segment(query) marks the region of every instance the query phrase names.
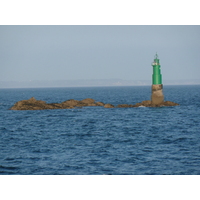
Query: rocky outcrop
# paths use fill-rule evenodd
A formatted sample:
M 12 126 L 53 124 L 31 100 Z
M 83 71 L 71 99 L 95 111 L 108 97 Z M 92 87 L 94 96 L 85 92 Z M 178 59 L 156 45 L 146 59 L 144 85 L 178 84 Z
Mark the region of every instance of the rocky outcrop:
M 78 107 L 95 106 L 102 106 L 105 108 L 114 108 L 115 106 L 111 104 L 105 104 L 101 102 L 96 102 L 94 99 L 88 98 L 80 101 L 72 99 L 65 101 L 61 103 L 51 103 L 49 104 L 44 101 L 38 100 L 37 100 L 33 97 L 28 100 L 23 100 L 15 103 L 13 107 L 10 108 L 10 110 L 36 110 L 55 109 L 70 109 Z M 163 102 L 159 104 L 153 104 L 152 101 L 148 100 L 147 101 L 143 101 L 140 103 L 136 103 L 135 105 L 129 104 L 121 104 L 115 107 L 118 108 L 122 108 L 141 107 L 143 106 L 148 107 L 153 107 L 172 106 L 176 106 L 180 104 L 168 101 Z
M 138 106 L 152 107 L 156 107 L 171 106 L 178 106 L 179 104 L 169 101 L 166 101 L 159 104 L 155 104 L 150 101 L 144 101 L 138 104 L 141 104 Z
M 50 109 L 47 106 L 46 102 L 44 101 L 37 100 L 33 97 L 28 100 L 23 100 L 16 103 L 15 104 L 11 109 L 12 110 L 37 110 Z
M 23 100 L 16 103 L 15 104 L 14 106 L 9 109 L 12 110 L 36 110 L 53 109 L 71 109 L 76 107 L 93 106 L 104 106 L 104 103 L 100 102 L 95 102 L 95 100 L 90 98 L 86 99 L 80 101 L 72 99 L 65 101 L 61 103 L 52 103 L 48 104 L 44 101 L 37 100 L 33 97 L 28 100 Z
M 133 107 L 156 107 L 171 106 L 178 106 L 179 104 L 169 101 L 166 101 L 159 104 L 155 104 L 151 102 L 153 101 L 147 100 L 145 101 L 140 102 L 142 103 L 136 103 L 135 105 L 129 104 L 122 104 L 117 106 L 118 108 Z

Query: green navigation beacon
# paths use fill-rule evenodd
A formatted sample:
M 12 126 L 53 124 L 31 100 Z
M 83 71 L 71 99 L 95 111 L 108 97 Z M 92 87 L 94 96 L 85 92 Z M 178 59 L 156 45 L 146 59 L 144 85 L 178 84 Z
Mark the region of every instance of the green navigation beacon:
M 152 64 L 153 68 L 152 83 L 152 91 L 151 100 L 152 104 L 158 105 L 164 102 L 163 88 L 162 81 L 162 77 L 160 67 L 159 61 L 157 53 L 156 54 L 154 58 L 154 60 Z
M 154 58 L 154 62 L 152 64 L 153 68 L 152 83 L 154 85 L 162 84 L 162 77 L 160 67 L 160 65 L 157 53 L 156 54 Z

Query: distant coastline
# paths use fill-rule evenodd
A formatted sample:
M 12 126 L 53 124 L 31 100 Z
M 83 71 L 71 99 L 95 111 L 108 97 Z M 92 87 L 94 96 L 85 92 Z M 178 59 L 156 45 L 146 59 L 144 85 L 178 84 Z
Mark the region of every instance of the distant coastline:
M 147 86 L 151 85 L 151 80 L 133 80 L 113 79 L 97 79 L 95 80 L 63 80 L 43 81 L 38 81 L 34 80 L 26 81 L 0 81 L 0 88 L 37 88 L 56 87 L 98 87 L 121 86 Z M 200 79 L 195 79 L 197 80 L 164 80 L 163 83 L 165 85 L 200 85 Z

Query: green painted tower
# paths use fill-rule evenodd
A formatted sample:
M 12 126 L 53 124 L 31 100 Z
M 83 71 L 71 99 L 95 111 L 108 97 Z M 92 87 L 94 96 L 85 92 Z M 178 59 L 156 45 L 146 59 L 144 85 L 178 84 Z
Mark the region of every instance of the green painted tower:
M 153 68 L 152 83 L 154 85 L 162 84 L 162 77 L 160 67 L 160 65 L 157 53 L 156 54 L 154 60 L 154 62 L 152 64 Z
M 156 54 L 154 58 L 154 60 L 152 64 L 153 68 L 152 83 L 152 91 L 151 100 L 152 104 L 158 105 L 164 102 L 163 87 L 162 81 L 162 77 L 160 67 L 160 65 L 157 53 Z

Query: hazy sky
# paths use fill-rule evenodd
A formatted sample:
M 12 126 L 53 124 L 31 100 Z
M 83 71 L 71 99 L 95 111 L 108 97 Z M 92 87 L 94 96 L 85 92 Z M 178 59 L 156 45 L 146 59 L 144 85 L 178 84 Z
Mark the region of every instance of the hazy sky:
M 0 81 L 19 81 L 42 80 L 65 80 L 88 79 L 112 79 L 117 78 L 127 80 L 151 80 L 152 72 L 152 68 L 151 64 L 157 51 L 159 56 L 161 65 L 161 71 L 163 76 L 163 80 L 169 80 L 200 79 L 200 26 L 0 26 Z

